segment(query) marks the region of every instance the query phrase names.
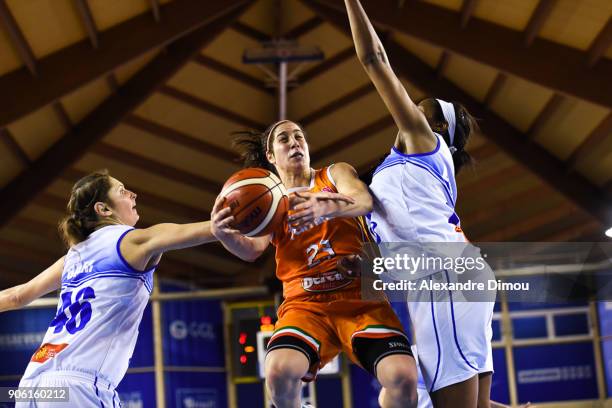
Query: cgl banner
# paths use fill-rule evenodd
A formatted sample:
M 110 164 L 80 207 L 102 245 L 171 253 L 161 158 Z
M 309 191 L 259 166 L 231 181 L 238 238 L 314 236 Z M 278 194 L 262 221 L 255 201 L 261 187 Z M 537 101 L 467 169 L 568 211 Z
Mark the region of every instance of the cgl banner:
M 55 315 L 55 308 L 45 308 L 43 309 L 31 309 L 12 311 L 0 314 L 0 362 L 0 375 L 4 376 L 11 375 L 22 375 L 35 350 L 40 346 L 50 323 Z

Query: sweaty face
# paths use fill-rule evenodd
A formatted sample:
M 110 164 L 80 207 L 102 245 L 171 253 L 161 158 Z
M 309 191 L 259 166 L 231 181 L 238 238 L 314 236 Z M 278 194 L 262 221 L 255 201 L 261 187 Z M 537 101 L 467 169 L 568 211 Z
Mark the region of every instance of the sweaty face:
M 109 206 L 113 213 L 112 217 L 123 224 L 131 226 L 135 225 L 139 218 L 136 208 L 136 193 L 126 189 L 124 185 L 118 180 L 111 177 L 111 187 L 108 194 L 110 201 Z
M 289 172 L 293 170 L 300 171 L 305 167 L 310 167 L 310 162 L 309 151 L 303 130 L 295 123 L 288 121 L 282 123 L 275 128 L 271 138 L 273 138 L 272 145 L 272 151 L 268 153 L 268 160 L 280 170 Z

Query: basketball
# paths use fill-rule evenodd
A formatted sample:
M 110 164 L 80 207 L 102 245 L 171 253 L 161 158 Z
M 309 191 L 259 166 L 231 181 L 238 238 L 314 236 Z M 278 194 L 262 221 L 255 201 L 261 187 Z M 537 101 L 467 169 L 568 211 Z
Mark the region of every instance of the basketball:
M 220 195 L 226 198 L 223 208 L 230 207 L 235 220 L 233 227 L 238 230 L 244 235 L 250 237 L 263 236 L 269 234 L 281 224 L 285 218 L 289 207 L 287 192 L 281 180 L 273 173 L 263 168 L 246 168 L 235 173 L 225 182 Z

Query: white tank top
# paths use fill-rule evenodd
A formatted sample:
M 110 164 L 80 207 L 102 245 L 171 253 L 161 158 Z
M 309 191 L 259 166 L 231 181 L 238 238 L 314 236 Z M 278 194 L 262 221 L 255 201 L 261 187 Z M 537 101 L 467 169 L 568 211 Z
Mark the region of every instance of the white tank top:
M 373 211 L 370 216 L 370 229 L 377 243 L 416 243 L 415 249 L 403 250 L 418 256 L 422 251 L 422 244 L 455 242 L 462 243 L 468 242 L 460 228 L 460 221 L 455 211 L 457 192 L 452 156 L 446 143 L 440 135 L 436 134 L 437 147 L 429 153 L 415 154 L 405 154 L 393 147 L 391 152 L 375 171 L 370 187 L 374 200 Z M 381 245 L 381 255 L 392 258 L 398 252 L 393 249 L 394 245 Z M 434 251 L 451 249 L 438 245 Z M 426 274 L 423 270 L 421 276 L 434 272 L 430 270 Z M 405 249 L 405 245 L 394 246 Z M 462 248 L 451 248 L 454 252 Z
M 106 381 L 116 387 L 125 374 L 136 343 L 139 325 L 153 285 L 153 273 L 155 266 L 145 271 L 138 271 L 131 267 L 119 252 L 120 241 L 133 227 L 121 225 L 105 226 L 94 232 L 84 241 L 72 247 L 66 255 L 61 284 L 61 294 L 56 315 L 46 333 L 42 345 L 34 354 L 22 379 L 31 379 L 40 374 L 61 371 L 78 371 Z

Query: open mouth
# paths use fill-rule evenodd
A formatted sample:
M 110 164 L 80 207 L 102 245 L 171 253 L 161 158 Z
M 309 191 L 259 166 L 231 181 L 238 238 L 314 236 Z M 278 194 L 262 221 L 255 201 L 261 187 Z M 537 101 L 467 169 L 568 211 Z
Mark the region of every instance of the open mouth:
M 292 154 L 291 153 L 290 158 L 295 158 L 299 157 L 299 158 L 303 157 L 303 154 L 300 152 L 296 152 Z

